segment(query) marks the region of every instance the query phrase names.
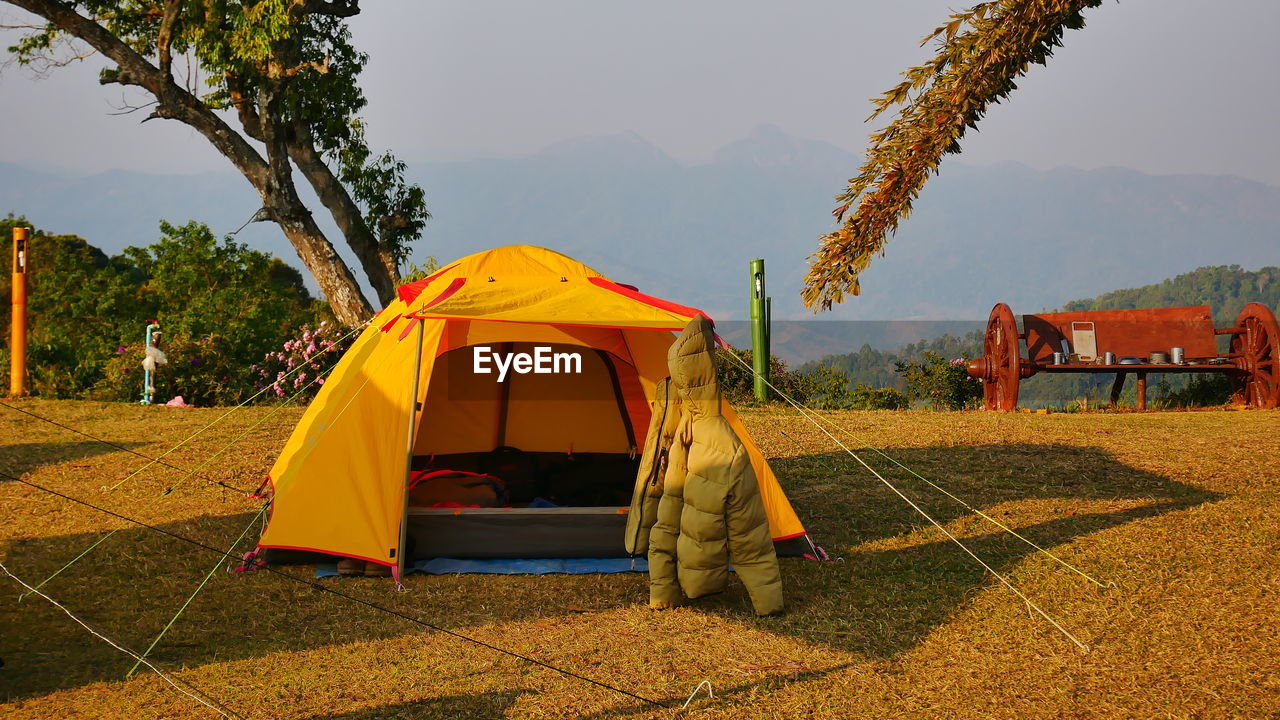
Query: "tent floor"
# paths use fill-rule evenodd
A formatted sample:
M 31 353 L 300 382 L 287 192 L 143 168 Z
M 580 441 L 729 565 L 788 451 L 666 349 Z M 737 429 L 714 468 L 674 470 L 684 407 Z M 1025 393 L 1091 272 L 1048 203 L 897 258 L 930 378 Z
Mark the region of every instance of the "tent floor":
M 467 558 L 606 558 L 626 556 L 622 541 L 639 458 L 625 454 L 524 452 L 516 450 L 497 450 L 487 453 L 465 453 L 414 458 L 413 469 L 447 469 L 486 473 L 502 479 L 510 495 L 511 508 L 450 508 L 410 507 L 408 526 L 410 561 L 438 557 Z M 537 498 L 557 507 L 524 507 Z
M 408 524 L 410 559 L 415 561 L 435 557 L 466 558 L 609 558 L 626 556 L 623 544 L 626 521 L 625 508 L 608 507 L 570 508 L 410 508 Z

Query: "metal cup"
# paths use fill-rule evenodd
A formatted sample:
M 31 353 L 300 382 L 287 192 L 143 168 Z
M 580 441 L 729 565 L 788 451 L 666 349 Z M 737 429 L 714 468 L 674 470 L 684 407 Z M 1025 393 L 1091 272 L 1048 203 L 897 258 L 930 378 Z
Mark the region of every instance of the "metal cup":
M 1061 352 L 1053 352 L 1053 365 L 1064 365 L 1064 354 Z
M 1184 348 L 1180 347 L 1173 347 L 1171 350 L 1171 360 L 1173 364 L 1180 365 L 1184 363 Z
M 1104 365 L 1114 365 L 1116 361 L 1116 355 L 1112 352 L 1104 352 Z

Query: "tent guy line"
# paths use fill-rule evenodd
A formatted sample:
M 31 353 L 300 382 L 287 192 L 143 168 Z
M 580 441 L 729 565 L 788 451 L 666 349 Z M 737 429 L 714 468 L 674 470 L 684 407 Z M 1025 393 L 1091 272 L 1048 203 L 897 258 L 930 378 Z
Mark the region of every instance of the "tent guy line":
M 126 674 L 126 679 L 134 674 L 140 665 L 144 663 L 146 658 L 177 621 L 182 614 L 204 588 L 225 560 L 219 558 L 205 575 L 201 581 L 149 645 Z M 237 547 L 253 526 L 269 508 L 269 503 L 264 503 L 261 509 L 252 517 L 229 547 L 226 554 L 233 557 Z
M 56 600 L 30 585 L 0 563 L 0 571 L 28 590 L 22 596 L 33 593 L 44 599 L 61 611 L 90 633 L 110 646 L 134 659 L 140 664 L 145 665 L 175 689 L 226 718 L 238 718 L 243 720 L 244 716 L 230 709 L 223 703 L 216 700 L 189 682 L 175 679 L 134 651 L 112 639 L 77 616 Z
M 44 416 L 37 414 L 25 409 L 0 401 L 1 406 L 90 439 L 107 446 L 180 472 L 188 472 L 188 470 L 160 459 L 137 451 L 93 435 Z M 247 494 L 251 491 L 236 487 L 221 481 L 197 474 L 197 478 L 207 483 L 240 493 Z
M 998 527 L 1048 557 L 1102 589 L 1108 589 L 1118 587 L 1114 581 L 1101 582 L 1050 551 L 1041 547 L 1037 544 L 996 519 L 935 483 L 881 450 L 867 443 L 864 439 L 843 427 L 831 419 L 811 410 L 813 415 L 857 442 L 864 448 L 872 451 L 900 467 L 913 476 L 919 479 L 970 511 Z M 779 429 L 781 434 L 806 453 L 816 456 L 808 447 L 784 431 Z M 823 464 L 833 475 L 836 471 L 835 466 L 823 460 Z
M 954 501 L 963 507 L 998 527 L 1024 543 L 1099 587 L 1105 589 L 1118 587 L 1113 581 L 1101 582 L 1050 551 L 1041 547 L 1037 544 L 988 514 L 970 504 L 878 448 L 874 447 L 864 439 L 833 420 L 810 409 L 808 413 L 829 425 L 852 439 L 863 447 L 883 457 Z M 808 448 L 784 431 L 778 431 L 807 453 Z M 823 463 L 834 473 L 834 466 Z
M 631 698 L 656 707 L 669 708 L 670 705 L 542 661 L 442 627 L 390 608 L 340 591 L 328 586 L 296 576 L 265 564 L 260 569 L 270 573 L 398 618 L 424 628 L 494 651 Z M 139 526 L 232 560 L 241 559 L 220 549 L 183 535 L 154 526 L 61 492 L 1 471 L 0 476 Z
M 830 419 L 817 413 L 812 414 L 818 418 L 873 452 L 888 460 L 931 487 L 937 490 L 965 508 L 998 527 L 1029 546 L 1092 583 L 1100 588 L 1106 589 L 1118 587 L 1113 581 L 1102 582 L 1053 553 L 1030 540 L 998 520 L 953 494 L 881 450 L 871 445 L 859 436 Z
M 951 533 L 947 529 L 855 453 L 821 424 L 812 418 L 807 410 L 788 395 L 778 389 L 766 378 L 759 376 L 776 393 L 785 400 L 874 476 L 959 547 L 1026 603 L 1027 607 L 1040 615 L 1062 634 L 1070 640 L 1086 654 L 1091 649 L 1062 626 L 1008 580 Z M 754 370 L 744 361 L 733 353 L 727 353 L 754 374 Z
M 326 370 L 319 373 L 313 379 L 239 435 L 194 468 L 187 471 L 185 475 L 145 506 L 148 510 L 159 500 L 169 496 L 179 485 L 194 475 L 199 469 L 237 443 L 278 411 L 289 404 L 320 379 L 328 375 L 337 364 L 336 362 Z M 35 586 L 37 589 L 44 586 L 92 552 L 104 542 L 120 530 L 114 529 L 103 535 L 58 569 Z M 192 435 L 160 456 L 162 458 L 196 435 Z M 130 477 L 158 463 L 159 458 L 133 473 Z M 224 419 L 228 414 L 224 414 L 196 434 Z
M 124 483 L 151 467 L 190 441 L 224 420 L 261 396 L 277 384 L 310 365 L 312 359 L 319 355 L 318 350 L 292 370 L 277 379 L 273 384 L 265 386 L 252 396 L 233 407 L 171 448 L 149 463 L 134 471 L 129 475 L 107 488 L 114 491 Z M 341 343 L 364 329 L 369 324 L 366 322 L 353 328 L 346 334 L 333 343 Z

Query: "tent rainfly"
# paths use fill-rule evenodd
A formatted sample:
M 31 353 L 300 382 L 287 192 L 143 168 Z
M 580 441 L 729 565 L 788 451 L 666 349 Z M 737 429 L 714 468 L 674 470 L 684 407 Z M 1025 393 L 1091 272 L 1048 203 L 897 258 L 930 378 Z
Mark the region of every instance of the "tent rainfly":
M 474 254 L 449 265 L 430 277 L 399 287 L 398 296 L 356 339 L 314 398 L 269 473 L 274 503 L 260 545 L 274 562 L 320 554 L 355 558 L 396 568 L 428 557 L 624 557 L 624 526 L 655 384 L 668 375 L 666 353 L 675 336 L 700 311 L 643 294 L 557 252 L 517 244 Z M 415 507 L 407 490 L 409 477 L 434 468 L 482 473 L 508 480 L 511 507 Z M 798 554 L 806 533 L 771 469 L 726 401 L 723 414 L 749 450 L 777 549 L 784 554 Z M 515 478 L 529 481 L 518 495 Z

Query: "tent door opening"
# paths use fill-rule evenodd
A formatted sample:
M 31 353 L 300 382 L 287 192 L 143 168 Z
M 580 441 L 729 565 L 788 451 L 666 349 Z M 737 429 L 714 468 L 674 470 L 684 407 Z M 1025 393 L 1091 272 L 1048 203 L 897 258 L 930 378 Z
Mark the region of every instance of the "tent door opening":
M 441 557 L 475 558 L 616 557 L 626 555 L 622 545 L 626 516 L 639 459 L 637 429 L 647 429 L 648 408 L 635 367 L 612 354 L 584 346 L 549 343 L 508 342 L 458 348 L 441 354 L 433 364 L 413 452 L 410 477 L 433 476 L 411 491 L 407 512 L 407 560 Z M 500 381 L 491 357 L 535 356 L 541 346 L 544 355 L 577 356 L 567 372 L 510 372 Z M 466 488 L 457 493 L 450 484 Z

